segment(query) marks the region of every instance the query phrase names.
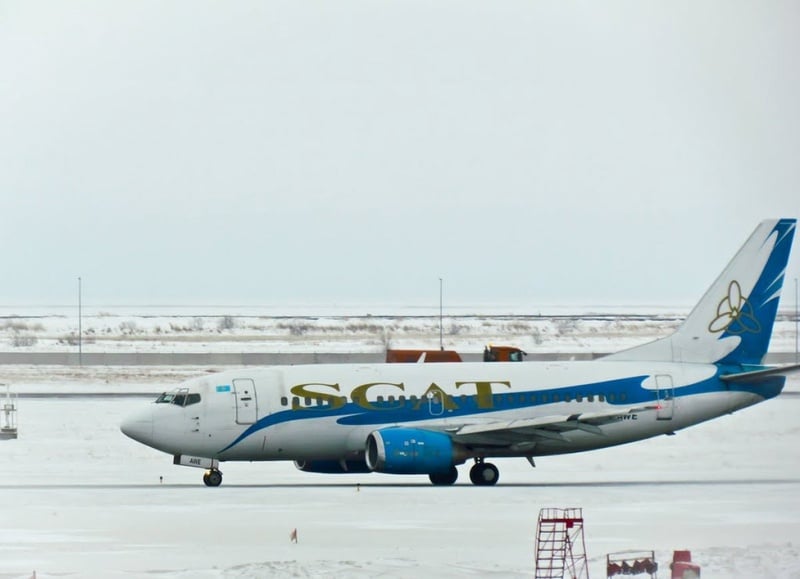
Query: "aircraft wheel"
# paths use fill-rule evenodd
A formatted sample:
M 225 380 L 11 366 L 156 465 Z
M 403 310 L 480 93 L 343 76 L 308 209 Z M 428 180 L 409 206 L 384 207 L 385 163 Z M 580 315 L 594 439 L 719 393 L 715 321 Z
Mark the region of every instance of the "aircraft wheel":
M 491 463 L 477 462 L 470 470 L 470 479 L 472 483 L 478 486 L 491 486 L 497 483 L 499 479 L 499 472 L 496 466 Z
M 210 470 L 205 473 L 203 477 L 203 481 L 206 486 L 213 487 L 217 487 L 221 485 L 222 479 L 222 473 L 217 470 Z
M 429 476 L 430 481 L 435 485 L 440 486 L 445 486 L 454 484 L 456 481 L 458 476 L 458 472 L 455 466 L 452 466 L 449 471 L 444 472 L 434 473 L 430 473 Z

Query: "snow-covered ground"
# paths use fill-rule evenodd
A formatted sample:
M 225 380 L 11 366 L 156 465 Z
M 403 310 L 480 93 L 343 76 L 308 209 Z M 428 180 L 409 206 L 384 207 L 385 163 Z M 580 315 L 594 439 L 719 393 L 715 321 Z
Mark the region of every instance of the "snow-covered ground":
M 673 549 L 691 549 L 706 578 L 800 578 L 800 425 L 800 396 L 789 395 L 668 437 L 580 455 L 540 458 L 534 470 L 522 459 L 498 460 L 501 482 L 492 489 L 470 485 L 463 466 L 459 484 L 448 488 L 430 486 L 426 478 L 383 475 L 323 475 L 300 473 L 289 463 L 225 463 L 225 484 L 213 490 L 202 485 L 199 470 L 171 465 L 170 457 L 132 442 L 117 430 L 122 417 L 149 401 L 147 397 L 95 397 L 21 398 L 19 414 L 20 438 L 0 443 L 4 472 L 0 484 L 0 578 L 28 578 L 35 569 L 38 577 L 157 577 L 161 578 L 272 577 L 532 577 L 536 518 L 543 507 L 582 507 L 591 577 L 604 577 L 605 553 L 634 549 L 655 549 L 664 576 Z M 288 541 L 292 528 L 298 528 L 299 544 Z
M 793 377 L 782 397 L 676 434 L 592 453 L 540 458 L 534 470 L 522 459 L 498 460 L 500 483 L 492 488 L 471 486 L 463 466 L 460 482 L 452 488 L 432 487 L 425 477 L 378 475 L 335 476 L 300 473 L 289 463 L 225 463 L 225 484 L 213 490 L 202 485 L 199 470 L 171 465 L 170 457 L 126 439 L 117 429 L 121 418 L 186 376 L 216 369 L 207 367 L 96 367 L 0 366 L 0 382 L 9 382 L 19 394 L 19 439 L 0 442 L 4 470 L 0 485 L 0 578 L 55 577 L 149 577 L 172 578 L 261 577 L 532 577 L 536 516 L 545 507 L 583 507 L 591 577 L 605 577 L 605 553 L 634 549 L 655 549 L 663 578 L 673 549 L 690 549 L 707 578 L 800 578 L 800 379 Z M 257 348 L 280 342 L 251 340 L 246 336 L 283 332 L 281 348 L 331 348 L 336 336 L 347 335 L 358 348 L 386 347 L 358 337 L 374 331 L 347 324 L 389 324 L 393 348 L 438 346 L 438 316 L 360 314 L 351 311 L 329 316 L 296 315 L 288 318 L 241 310 L 238 315 L 193 309 L 184 316 L 171 312 L 121 312 L 89 315 L 83 327 L 120 339 L 97 340 L 93 347 L 185 348 L 192 343 L 217 351 L 231 343 Z M 624 317 L 548 315 L 517 319 L 510 316 L 461 313 L 444 321 L 462 328 L 446 334 L 446 347 L 478 351 L 497 333 L 497 341 L 527 347 L 583 346 L 592 351 L 615 350 L 664 335 L 687 313 L 653 310 L 646 314 L 624 311 Z M 75 320 L 52 310 L 39 318 L 7 317 L 0 324 L 22 321 L 37 335 L 36 344 L 16 347 L 7 344 L 6 351 L 73 347 L 49 337 L 70 331 Z M 779 321 L 772 350 L 794 351 L 794 323 Z M 162 340 L 156 331 L 181 322 L 191 327 L 169 333 L 195 340 Z M 129 321 L 140 331 L 136 339 L 123 339 L 115 328 L 130 327 Z M 236 321 L 231 329 L 214 326 L 228 316 Z M 298 528 L 299 544 L 288 541 L 292 528 Z M 547 337 L 536 345 L 532 327 Z M 304 331 L 288 329 L 301 322 L 310 326 Z M 400 342 L 401 333 L 418 337 Z M 313 346 L 310 335 L 322 336 Z
M 116 307 L 84 308 L 81 323 L 83 352 L 328 352 L 383 352 L 388 348 L 439 348 L 440 320 L 436 307 L 358 306 L 255 307 L 210 306 Z M 465 306 L 448 308 L 440 321 L 444 348 L 479 354 L 487 343 L 514 345 L 532 353 L 605 353 L 638 345 L 666 335 L 679 325 L 688 313 L 689 308 L 645 306 L 634 307 L 588 306 L 529 308 L 518 306 Z M 7 307 L 0 307 L 0 352 L 76 352 L 78 347 L 78 315 L 75 307 Z M 774 352 L 794 352 L 796 326 L 791 308 L 781 311 L 774 329 L 770 350 Z

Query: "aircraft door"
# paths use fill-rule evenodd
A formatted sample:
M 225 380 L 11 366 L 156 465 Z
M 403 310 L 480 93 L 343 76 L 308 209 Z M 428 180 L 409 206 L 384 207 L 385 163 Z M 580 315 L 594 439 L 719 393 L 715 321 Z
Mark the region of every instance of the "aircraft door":
M 426 394 L 429 412 L 433 416 L 439 416 L 443 414 L 444 408 L 444 403 L 443 396 L 441 392 L 436 390 L 432 390 Z
M 672 379 L 671 375 L 656 375 L 657 396 L 658 406 L 656 413 L 657 420 L 672 420 L 674 412 L 674 391 Z
M 257 398 L 255 385 L 253 379 L 235 379 L 232 381 L 236 402 L 236 422 L 239 424 L 252 424 L 256 422 L 257 418 Z

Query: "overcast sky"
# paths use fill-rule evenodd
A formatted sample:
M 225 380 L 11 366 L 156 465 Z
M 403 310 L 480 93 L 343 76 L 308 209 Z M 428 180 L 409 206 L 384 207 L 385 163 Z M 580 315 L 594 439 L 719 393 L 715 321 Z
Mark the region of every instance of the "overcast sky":
M 692 304 L 698 299 L 762 218 L 800 216 L 800 2 L 568 2 L 439 0 L 239 1 L 0 1 L 0 303 L 61 304 L 74 302 L 79 275 L 87 304 L 438 303 L 440 277 L 449 303 L 586 304 Z M 793 278 L 800 276 L 800 256 L 796 242 L 784 303 L 793 303 Z

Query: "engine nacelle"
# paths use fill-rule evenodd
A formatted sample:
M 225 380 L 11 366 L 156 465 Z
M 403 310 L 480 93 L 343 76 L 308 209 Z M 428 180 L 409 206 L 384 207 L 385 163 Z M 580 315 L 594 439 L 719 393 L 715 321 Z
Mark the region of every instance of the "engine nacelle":
M 366 464 L 373 471 L 395 474 L 428 474 L 448 471 L 452 466 L 464 462 L 463 454 L 448 435 L 442 433 L 410 428 L 394 427 L 372 432 L 367 438 L 366 457 Z
M 362 461 L 328 460 L 300 460 L 294 461 L 295 467 L 304 472 L 309 472 L 329 474 L 351 474 L 368 473 L 372 470 Z

